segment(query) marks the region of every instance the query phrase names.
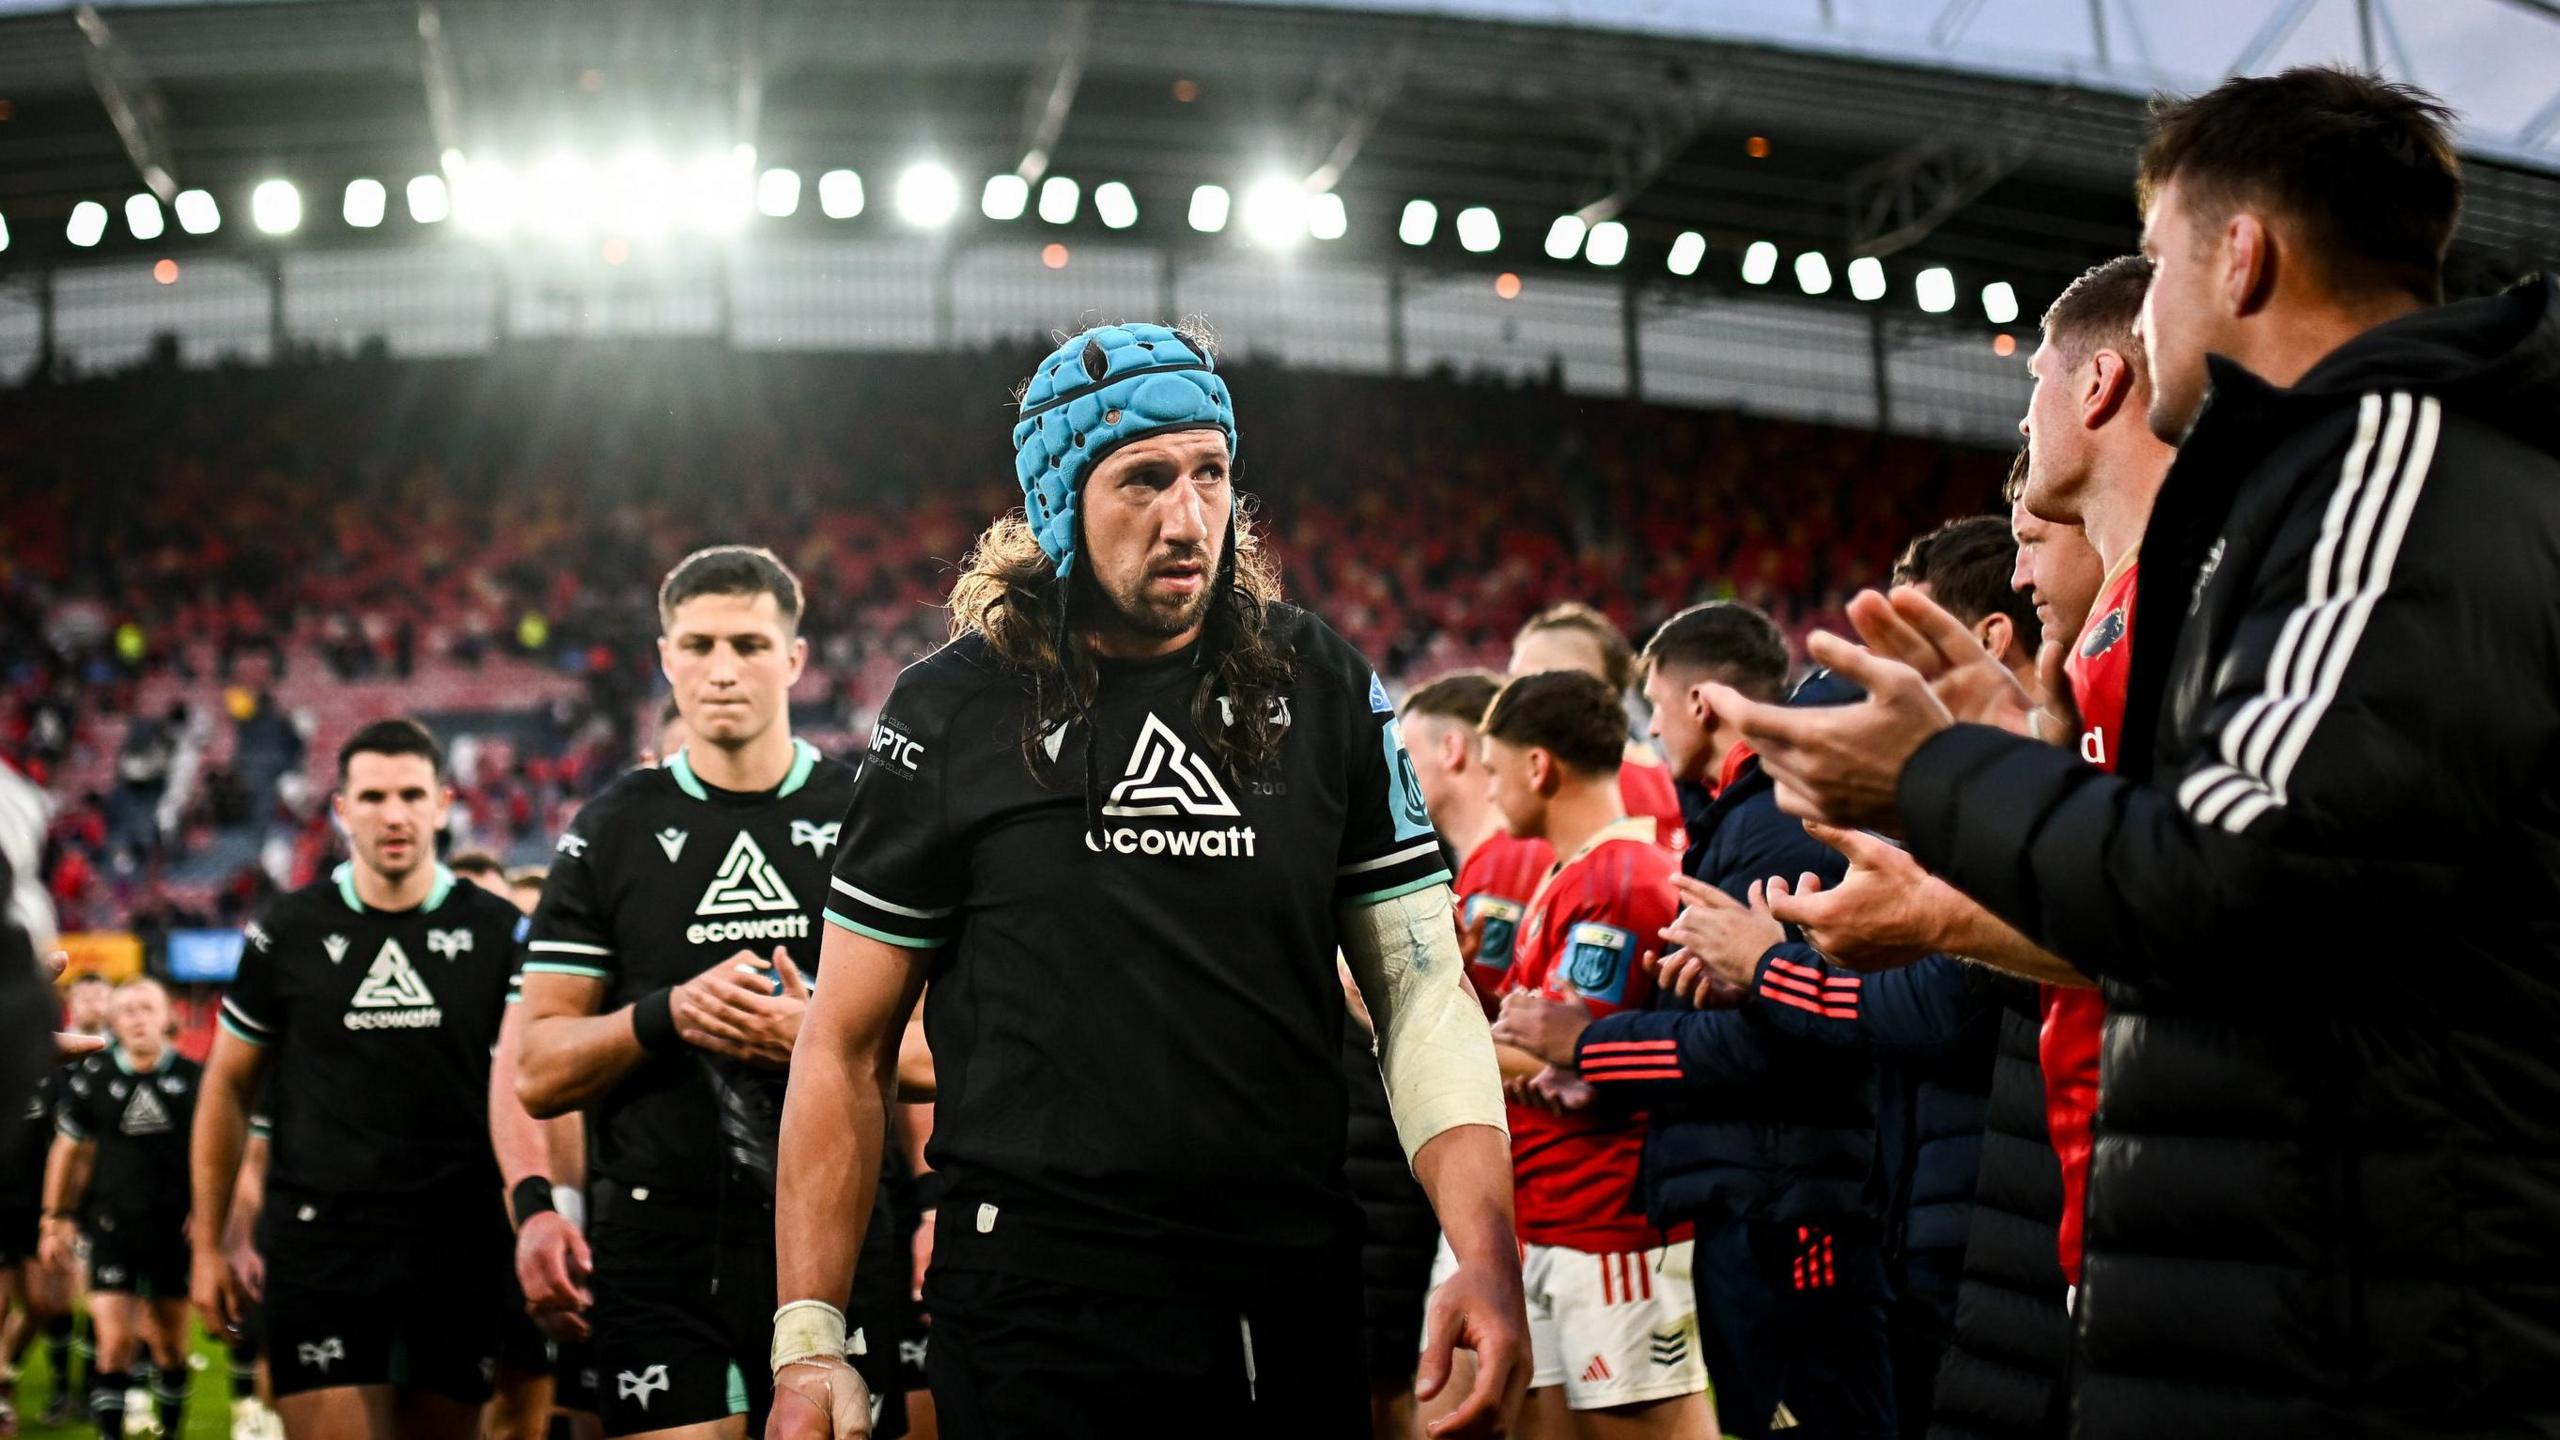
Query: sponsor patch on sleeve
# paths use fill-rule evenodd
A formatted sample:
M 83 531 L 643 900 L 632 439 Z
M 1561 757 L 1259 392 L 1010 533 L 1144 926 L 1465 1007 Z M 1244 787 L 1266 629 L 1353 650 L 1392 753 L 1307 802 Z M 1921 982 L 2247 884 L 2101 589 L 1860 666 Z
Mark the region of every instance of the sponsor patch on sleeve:
M 1636 937 L 1629 931 L 1596 922 L 1576 923 L 1567 939 L 1565 977 L 1579 995 L 1615 1004 L 1624 1002 L 1629 972 L 1636 956 Z

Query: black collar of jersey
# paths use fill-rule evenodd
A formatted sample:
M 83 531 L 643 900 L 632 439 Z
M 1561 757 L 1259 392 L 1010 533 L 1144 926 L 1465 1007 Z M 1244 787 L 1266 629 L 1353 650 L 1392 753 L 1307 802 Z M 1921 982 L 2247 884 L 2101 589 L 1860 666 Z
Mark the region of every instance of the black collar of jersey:
M 741 792 L 722 789 L 716 792 L 719 797 L 739 796 L 759 799 L 788 797 L 804 786 L 821 758 L 820 752 L 802 738 L 794 737 L 792 741 L 794 756 L 792 765 L 779 785 L 770 792 Z M 676 752 L 663 763 L 662 768 L 684 794 L 695 800 L 709 802 L 715 800 L 715 790 L 700 779 L 691 766 L 688 747 Z
M 439 909 L 452 892 L 457 880 L 455 874 L 439 862 L 434 868 L 434 883 L 424 902 L 413 910 L 379 910 L 366 904 L 360 897 L 354 883 L 352 862 L 341 862 L 331 873 L 341 899 L 348 909 L 359 914 L 370 913 L 393 914 L 429 913 Z

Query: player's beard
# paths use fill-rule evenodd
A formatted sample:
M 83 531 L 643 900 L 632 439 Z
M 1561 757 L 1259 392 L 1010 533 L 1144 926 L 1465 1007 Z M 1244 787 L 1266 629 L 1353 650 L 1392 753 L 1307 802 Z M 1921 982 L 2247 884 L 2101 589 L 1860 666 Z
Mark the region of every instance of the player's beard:
M 1204 552 L 1198 557 L 1203 565 L 1205 582 L 1196 593 L 1171 605 L 1149 599 L 1147 590 L 1159 563 L 1153 560 L 1132 586 L 1124 590 L 1095 583 L 1091 590 L 1108 610 L 1110 622 L 1133 633 L 1151 639 L 1171 639 L 1199 627 L 1206 618 L 1218 592 L 1219 557 Z

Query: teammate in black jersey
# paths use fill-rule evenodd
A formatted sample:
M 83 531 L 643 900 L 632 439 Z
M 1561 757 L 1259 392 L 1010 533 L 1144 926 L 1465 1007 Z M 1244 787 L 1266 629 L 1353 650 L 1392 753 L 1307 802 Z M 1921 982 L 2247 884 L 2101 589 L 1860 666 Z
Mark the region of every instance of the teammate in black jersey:
M 1376 1022 L 1394 1121 L 1461 1264 L 1429 1314 L 1422 1393 L 1437 1392 L 1454 1343 L 1480 1351 L 1477 1390 L 1435 1433 L 1488 1433 L 1525 1385 L 1527 1345 L 1501 1104 L 1484 1014 L 1462 988 L 1448 877 L 1382 682 L 1321 620 L 1277 601 L 1277 570 L 1234 510 L 1232 404 L 1200 341 L 1158 325 L 1087 331 L 1051 356 L 1027 387 L 1014 440 L 1028 508 L 987 531 L 953 592 L 954 641 L 906 671 L 886 704 L 852 800 L 828 898 L 825 971 L 793 1069 L 783 1155 L 781 1316 L 778 1320 L 776 1437 L 860 1434 L 862 1388 L 836 1357 L 843 1322 L 826 1304 L 870 1263 L 855 1252 L 884 1148 L 899 1037 L 921 989 L 939 1094 L 929 1157 L 944 1187 L 925 1299 L 935 1327 L 927 1368 L 944 1437 L 1365 1435 L 1368 1427 L 1356 1210 L 1345 1180 L 1344 1004 L 1334 956 L 1346 953 Z
M 449 805 L 437 744 L 416 722 L 397 718 L 365 725 L 341 747 L 335 808 L 353 855 L 327 879 L 272 901 L 248 928 L 238 976 L 224 1001 L 193 1136 L 193 1293 L 209 1324 L 236 1328 L 244 1295 L 222 1243 L 259 1078 L 274 1130 L 260 1231 L 267 1357 L 278 1412 L 293 1440 L 476 1437 L 490 1390 L 502 1324 L 513 1307 L 505 1210 L 486 1125 L 487 1068 L 524 919 L 510 903 L 457 880 L 431 853 Z
M 114 1048 L 81 1061 L 65 1079 L 46 1176 L 43 1245 L 47 1264 L 66 1264 L 81 1233 L 87 1235 L 91 1314 L 95 1338 L 90 1411 L 103 1440 L 122 1440 L 128 1388 L 138 1345 L 147 1345 L 155 1370 L 151 1389 L 164 1434 L 181 1434 L 187 1393 L 188 1138 L 203 1070 L 172 1047 L 169 997 L 158 983 L 145 977 L 115 988 L 110 1009 Z
M 661 585 L 661 662 L 691 736 L 657 767 L 631 771 L 586 805 L 560 839 L 526 954 L 516 1092 L 535 1116 L 588 1110 L 594 1332 L 607 1434 L 730 1437 L 763 1432 L 773 1300 L 773 1180 L 784 1076 L 818 962 L 818 913 L 853 772 L 790 735 L 787 694 L 805 662 L 799 582 L 766 550 L 724 545 L 686 558 Z M 864 1307 L 862 1364 L 891 1375 L 904 1273 L 892 1253 Z

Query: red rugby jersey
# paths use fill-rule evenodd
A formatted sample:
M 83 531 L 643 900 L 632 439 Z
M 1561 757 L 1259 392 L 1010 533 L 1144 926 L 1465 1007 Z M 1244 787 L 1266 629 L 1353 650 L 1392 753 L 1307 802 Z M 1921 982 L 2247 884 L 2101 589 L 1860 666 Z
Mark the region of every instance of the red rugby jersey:
M 2039 1058 L 2045 1082 L 2048 1127 L 2060 1161 L 2065 1198 L 2058 1239 L 2059 1260 L 2068 1281 L 2076 1286 L 2081 1280 L 2085 1198 L 2093 1145 L 2092 1127 L 2097 1106 L 2104 1003 L 2100 992 L 2091 988 L 2043 986 L 2043 1018 L 2039 1038 Z M 2081 757 L 2110 773 L 2116 769 L 2129 675 L 2138 550 L 2106 581 L 2064 667 L 2084 728 L 2079 744 Z
M 1686 846 L 1684 820 L 1669 769 L 1656 754 L 1642 747 L 1630 746 L 1619 771 L 1620 804 L 1628 816 L 1654 820 L 1654 841 L 1677 857 Z
M 1654 978 L 1641 959 L 1660 947 L 1659 932 L 1674 919 L 1676 858 L 1656 842 L 1652 817 L 1631 816 L 1599 831 L 1577 854 L 1553 869 L 1533 896 L 1518 935 L 1507 988 L 1530 988 L 1553 1000 L 1577 993 L 1595 1017 L 1648 1005 Z M 1642 1113 L 1604 1107 L 1563 1116 L 1515 1105 L 1509 1111 L 1519 1234 L 1525 1241 L 1600 1254 L 1642 1250 L 1664 1242 L 1642 1215 L 1639 1182 L 1644 1126 Z
M 1516 938 L 1530 900 L 1553 861 L 1552 848 L 1541 838 L 1519 838 L 1499 829 L 1469 854 L 1460 868 L 1456 884 L 1462 923 L 1473 924 L 1480 916 L 1485 923 L 1478 952 L 1469 966 L 1470 979 L 1489 1016 L 1495 1011 L 1514 958 Z

